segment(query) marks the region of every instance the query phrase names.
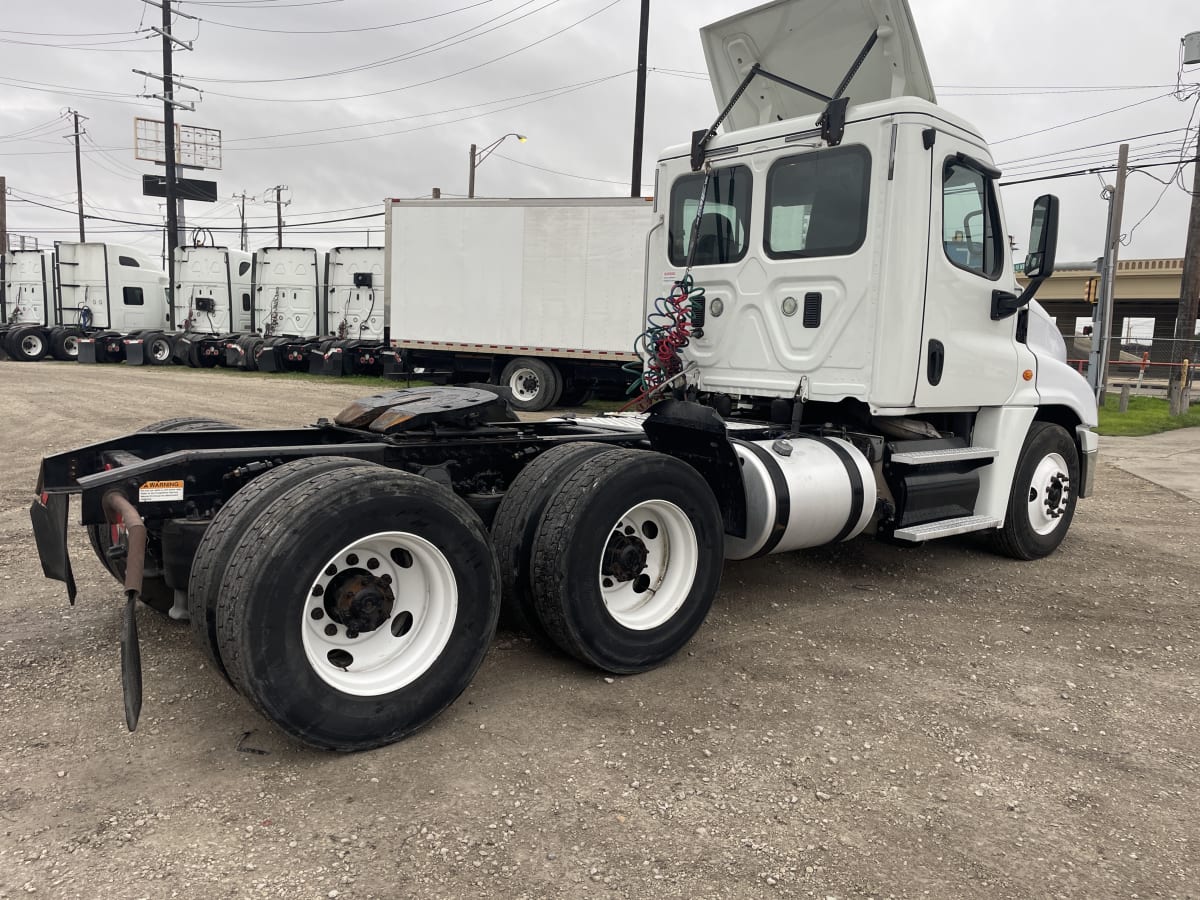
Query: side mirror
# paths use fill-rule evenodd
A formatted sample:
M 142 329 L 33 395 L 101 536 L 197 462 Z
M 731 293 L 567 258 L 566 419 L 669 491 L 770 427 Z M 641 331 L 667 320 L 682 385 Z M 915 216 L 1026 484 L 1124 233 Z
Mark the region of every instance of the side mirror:
M 1056 255 L 1059 199 L 1052 195 L 1042 195 L 1034 202 L 1028 252 L 1024 270 L 1026 277 L 1031 281 L 1048 277 L 1053 273 Z
M 1056 256 L 1059 202 L 1057 197 L 1050 195 L 1042 195 L 1034 202 L 1028 253 L 1023 269 L 1029 283 L 1018 297 L 1007 291 L 993 290 L 991 313 L 992 320 L 999 320 L 1011 316 L 1030 302 L 1041 284 L 1053 273 Z

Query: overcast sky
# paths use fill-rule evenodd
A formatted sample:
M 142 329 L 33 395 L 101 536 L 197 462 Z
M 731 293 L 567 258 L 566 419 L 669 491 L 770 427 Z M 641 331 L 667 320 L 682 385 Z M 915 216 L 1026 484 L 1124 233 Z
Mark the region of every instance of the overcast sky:
M 263 202 L 273 185 L 286 184 L 288 224 L 378 212 L 382 198 L 466 194 L 469 144 L 485 145 L 509 131 L 529 136 L 523 145 L 509 138 L 478 170 L 477 195 L 518 197 L 621 196 L 629 192 L 639 1 L 625 0 L 189 0 L 177 8 L 204 20 L 177 19 L 173 32 L 196 48 L 175 53 L 176 75 L 204 92 L 179 91 L 178 98 L 200 101 L 178 121 L 222 130 L 225 162 L 220 172 L 192 173 L 219 182 L 220 203 L 188 203 L 188 224 L 237 229 L 236 192 L 257 196 L 246 208 L 252 226 L 274 226 L 274 209 Z M 1119 141 L 1130 140 L 1133 160 L 1162 164 L 1195 152 L 1195 90 L 1185 103 L 1174 97 L 1183 34 L 1200 29 L 1200 5 L 1193 0 L 1069 0 L 981 3 L 964 0 L 909 0 L 940 102 L 979 126 L 1011 180 L 1114 162 Z M 160 10 L 133 0 L 45 0 L 39 3 L 6 3 L 0 36 L 0 173 L 9 179 L 9 231 L 36 236 L 45 243 L 75 237 L 74 217 L 19 201 L 23 198 L 74 211 L 75 177 L 69 122 L 58 118 L 68 106 L 87 116 L 82 169 L 87 213 L 141 222 L 162 221 L 161 201 L 141 196 L 140 174 L 162 169 L 133 158 L 133 117 L 161 117 L 161 104 L 136 97 L 159 87 L 130 70 L 162 71 L 161 40 L 136 32 L 161 20 Z M 701 26 L 758 4 L 741 0 L 652 0 L 644 175 L 651 178 L 656 153 L 710 124 L 716 111 L 697 34 Z M 1024 246 L 1032 199 L 1049 190 L 1063 198 L 1059 260 L 1089 260 L 1103 253 L 1106 208 L 1096 174 L 1003 189 L 1009 229 Z M 1124 258 L 1183 255 L 1189 198 L 1178 185 L 1164 186 L 1176 167 L 1165 164 L 1131 176 L 1126 202 Z M 380 219 L 289 230 L 285 244 L 323 247 L 381 241 Z M 162 232 L 89 219 L 88 237 L 159 250 Z M 214 231 L 218 243 L 237 246 L 236 231 Z M 251 248 L 274 242 L 273 231 L 251 235 Z M 1200 67 L 1190 67 L 1182 81 L 1200 82 Z M 377 63 L 363 71 L 327 74 Z M 1181 174 L 1190 189 L 1192 166 Z

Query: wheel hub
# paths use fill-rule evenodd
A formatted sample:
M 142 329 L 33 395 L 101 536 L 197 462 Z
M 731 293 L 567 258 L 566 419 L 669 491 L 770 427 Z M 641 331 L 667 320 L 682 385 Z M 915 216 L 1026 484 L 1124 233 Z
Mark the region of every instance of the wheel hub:
M 390 619 L 394 603 L 394 595 L 389 585 L 381 579 L 364 570 L 353 568 L 338 572 L 325 591 L 324 604 L 326 612 L 333 621 L 346 627 L 348 632 L 365 633 L 374 631 Z
M 623 531 L 617 530 L 611 535 L 605 549 L 602 561 L 602 575 L 612 578 L 619 582 L 627 582 L 633 580 L 645 569 L 649 554 L 646 545 L 636 533 L 630 535 Z
M 1048 515 L 1052 518 L 1058 518 L 1065 512 L 1067 492 L 1067 477 L 1060 472 L 1052 477 L 1045 495 L 1045 504 Z

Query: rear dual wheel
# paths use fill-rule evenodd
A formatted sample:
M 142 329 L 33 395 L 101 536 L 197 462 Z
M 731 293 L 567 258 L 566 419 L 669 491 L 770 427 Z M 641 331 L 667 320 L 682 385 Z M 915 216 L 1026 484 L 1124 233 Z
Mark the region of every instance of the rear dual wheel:
M 38 326 L 27 326 L 16 327 L 8 333 L 5 347 L 10 356 L 18 361 L 27 362 L 39 361 L 50 354 L 50 347 L 45 330 Z
M 511 399 L 511 403 L 516 409 L 524 411 L 540 411 L 552 406 L 558 402 L 563 390 L 562 378 L 556 367 L 548 361 L 538 358 L 518 357 L 507 364 L 501 373 L 500 384 L 508 389 Z
M 359 750 L 394 742 L 431 720 L 464 690 L 481 663 L 495 631 L 500 599 L 500 575 L 483 524 L 466 503 L 447 489 L 419 476 L 374 466 L 344 466 L 315 474 L 277 493 L 253 519 L 232 550 L 217 591 L 216 626 L 218 654 L 233 684 L 282 729 L 305 743 L 326 749 Z
M 80 333 L 72 328 L 60 327 L 51 330 L 51 352 L 56 360 L 71 362 L 78 361 Z
M 665 454 L 635 450 L 609 450 L 584 459 L 561 483 L 545 507 L 530 548 L 530 587 L 537 620 L 548 636 L 564 651 L 597 668 L 620 674 L 639 673 L 664 663 L 689 641 L 706 617 L 718 589 L 723 565 L 723 521 L 711 488 L 691 466 Z

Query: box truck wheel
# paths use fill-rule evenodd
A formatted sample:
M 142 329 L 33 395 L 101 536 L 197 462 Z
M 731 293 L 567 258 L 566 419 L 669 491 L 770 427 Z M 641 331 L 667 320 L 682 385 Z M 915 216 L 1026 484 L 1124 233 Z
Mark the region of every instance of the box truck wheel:
M 558 646 L 584 662 L 613 673 L 636 673 L 662 664 L 685 645 L 706 618 L 718 588 L 723 564 L 723 522 L 715 497 L 705 480 L 686 463 L 657 452 L 612 450 L 586 460 L 564 480 L 546 508 L 532 547 L 532 588 L 539 622 Z
M 33 362 L 43 359 L 50 351 L 46 333 L 38 326 L 26 326 L 13 329 L 8 336 L 7 347 L 9 353 L 16 361 Z
M 1017 559 L 1030 560 L 1045 557 L 1054 551 L 1064 539 L 1072 521 L 1077 501 L 1076 486 L 1079 481 L 1079 460 L 1076 445 L 1067 431 L 1054 423 L 1035 421 L 1030 428 L 1018 461 L 1007 508 L 1005 525 L 994 534 L 993 543 L 998 552 Z
M 556 404 L 562 391 L 562 381 L 556 367 L 550 362 L 536 358 L 518 357 L 507 364 L 502 372 L 500 384 L 508 388 L 512 396 L 512 406 L 523 411 L 540 411 Z
M 320 749 L 362 750 L 396 741 L 433 719 L 465 689 L 480 665 L 494 635 L 500 604 L 500 579 L 495 557 L 482 521 L 459 496 L 432 481 L 404 472 L 370 466 L 338 469 L 316 475 L 277 496 L 247 530 L 232 553 L 219 590 L 217 621 L 219 652 L 232 682 L 270 719 L 291 736 Z
M 530 580 L 531 551 L 536 530 L 548 503 L 565 478 L 586 460 L 610 449 L 612 445 L 591 441 L 561 444 L 544 452 L 522 469 L 507 489 L 498 507 L 492 526 L 492 535 L 502 579 L 502 617 L 514 627 L 530 635 L 546 637 L 537 619 Z
M 80 332 L 70 328 L 61 327 L 53 330 L 51 334 L 51 348 L 54 358 L 61 361 L 78 361 Z
M 143 343 L 146 359 L 152 365 L 168 365 L 172 362 L 173 343 L 172 338 L 161 332 L 151 332 L 143 335 Z
M 594 398 L 595 394 L 595 390 L 591 386 L 585 385 L 573 385 L 564 389 L 561 394 L 559 400 L 559 405 L 569 407 L 576 407 L 584 405 Z
M 105 524 L 93 524 L 86 527 L 91 546 L 102 565 L 119 582 L 124 583 L 126 569 L 123 553 L 110 554 L 114 547 L 122 546 L 127 539 L 122 526 L 119 522 L 115 525 Z M 174 605 L 174 591 L 166 583 L 162 575 L 161 551 L 156 540 L 151 539 L 148 543 L 145 566 L 146 574 L 143 579 L 142 601 L 148 606 L 165 615 Z M 196 417 L 178 417 L 153 423 L 138 430 L 142 433 L 183 432 L 238 428 L 230 422 Z
M 218 592 L 228 562 L 234 549 L 261 512 L 281 494 L 317 474 L 339 468 L 374 464 L 367 461 L 347 457 L 319 456 L 289 462 L 263 473 L 238 490 L 219 510 L 202 536 L 192 563 L 188 586 L 188 607 L 190 626 L 194 639 L 214 668 L 228 680 L 227 674 L 219 652 L 216 621 Z

